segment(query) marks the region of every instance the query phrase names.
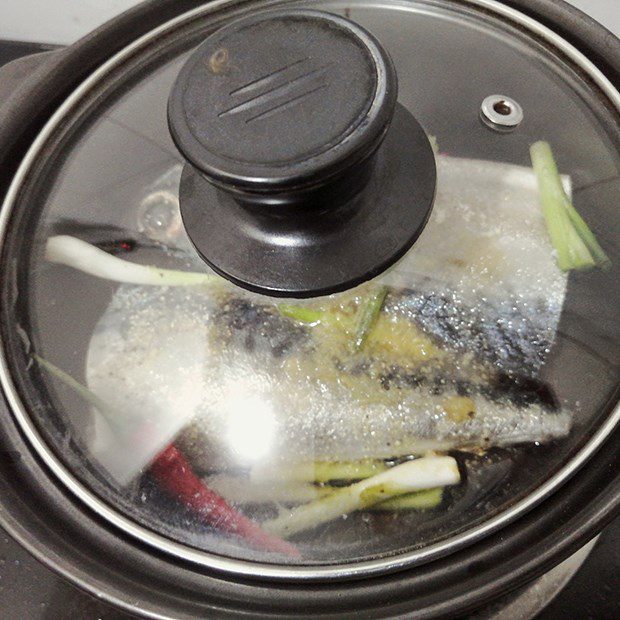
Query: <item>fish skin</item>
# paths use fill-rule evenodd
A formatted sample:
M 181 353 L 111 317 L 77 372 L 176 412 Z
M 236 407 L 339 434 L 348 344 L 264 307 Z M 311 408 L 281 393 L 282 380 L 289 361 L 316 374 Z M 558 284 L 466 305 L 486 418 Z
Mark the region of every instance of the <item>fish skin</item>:
M 396 373 L 387 392 L 383 374 L 375 372 L 377 363 L 382 369 L 384 360 L 374 360 L 365 369 L 358 358 L 347 365 L 335 357 L 333 361 L 336 380 L 325 380 L 323 373 L 313 374 L 314 368 L 304 368 L 301 373 L 284 370 L 287 360 L 313 355 L 313 328 L 303 327 L 277 315 L 270 306 L 264 306 L 236 297 L 225 303 L 229 310 L 213 314 L 212 322 L 227 332 L 224 338 L 220 330 L 217 337 L 226 342 L 219 369 L 219 381 L 231 381 L 237 394 L 250 386 L 248 404 L 254 399 L 272 404 L 277 423 L 271 438 L 272 444 L 270 458 L 291 460 L 359 460 L 367 458 L 392 458 L 410 454 L 423 454 L 429 450 L 472 449 L 504 446 L 567 436 L 572 420 L 569 413 L 551 411 L 549 403 L 531 393 L 529 403 L 511 379 L 499 387 L 490 384 L 498 379 L 491 367 L 487 369 L 489 382 L 481 381 L 479 361 L 469 355 L 442 361 L 439 367 L 420 368 L 422 379 L 413 383 L 392 364 L 388 366 Z M 233 467 L 251 465 L 253 458 L 217 449 L 210 454 L 204 452 L 205 438 L 214 422 L 208 415 L 194 420 L 181 439 L 181 445 L 192 456 L 197 467 L 208 469 L 214 462 L 231 463 Z M 454 397 L 462 395 L 462 383 L 469 378 L 468 396 L 475 405 L 475 416 L 465 421 L 455 421 L 445 412 L 445 403 Z M 232 317 L 239 313 L 252 315 L 254 319 L 243 324 Z M 516 403 L 511 388 L 522 396 Z M 234 368 L 235 380 L 228 376 Z M 252 341 L 251 352 L 245 345 Z
M 558 268 L 540 208 L 536 177 L 531 169 L 504 163 L 444 157 L 438 157 L 438 186 L 436 202 L 428 224 L 412 249 L 393 269 L 380 277 L 377 281 L 407 292 L 400 301 L 392 297 L 393 309 L 416 321 L 426 331 L 450 346 L 473 351 L 504 372 L 536 378 L 554 341 L 567 287 L 567 275 Z M 571 194 L 570 179 L 562 177 L 567 194 Z
M 205 352 L 200 382 L 193 387 L 196 393 L 191 400 L 199 402 L 196 412 L 175 440 L 199 472 L 250 467 L 258 462 L 288 460 L 357 460 L 367 458 L 388 458 L 437 450 L 483 448 L 562 437 L 570 431 L 571 415 L 566 412 L 553 413 L 545 403 L 516 404 L 508 398 L 489 397 L 472 376 L 471 400 L 476 408 L 473 418 L 456 422 L 445 412 L 445 400 L 460 394 L 457 382 L 447 377 L 439 394 L 430 383 L 394 385 L 387 391 L 378 374 L 371 372 L 353 372 L 332 361 L 332 367 L 326 370 L 323 357 L 313 358 L 318 348 L 311 328 L 280 316 L 273 304 L 264 304 L 235 293 L 217 297 L 204 290 L 158 289 L 125 285 L 120 288 L 91 345 L 93 353 L 88 370 L 89 387 L 102 398 L 119 404 L 131 402 L 135 393 L 141 394 L 139 417 L 179 410 L 179 397 L 174 388 L 174 380 L 183 351 L 175 351 L 175 343 L 204 340 Z M 133 367 L 147 363 L 150 357 L 170 359 L 170 366 L 158 366 L 126 384 Z M 100 343 L 116 341 L 120 349 L 102 359 L 96 359 Z M 463 356 L 460 379 L 479 366 L 475 358 Z M 462 357 L 456 356 L 440 363 L 446 368 Z
M 438 157 L 438 187 L 436 203 L 427 226 L 409 254 L 376 281 L 391 288 L 384 308 L 389 316 L 411 322 L 436 344 L 441 360 L 422 369 L 408 367 L 407 361 L 379 357 L 368 364 L 368 355 L 349 359 L 342 353 L 317 365 L 302 362 L 316 356 L 315 333 L 274 312 L 273 301 L 240 292 L 225 300 L 205 290 L 166 290 L 121 286 L 92 340 L 87 370 L 88 385 L 102 398 L 108 398 L 125 411 L 136 398 L 139 402 L 129 416 L 162 418 L 183 406 L 173 377 L 189 373 L 177 361 L 184 358 L 176 341 L 201 343 L 203 372 L 190 375 L 195 394 L 182 397 L 200 404 L 182 425 L 176 439 L 200 470 L 251 466 L 262 459 L 339 460 L 392 457 L 435 449 L 466 449 L 553 439 L 569 434 L 572 414 L 559 409 L 549 389 L 537 378 L 556 333 L 568 279 L 557 267 L 539 207 L 535 176 L 530 169 L 507 164 Z M 445 400 L 455 396 L 471 398 L 476 410 L 475 417 L 457 423 L 444 412 Z M 116 342 L 116 356 L 105 343 Z M 156 368 L 147 366 L 150 358 L 158 359 Z M 131 374 L 135 367 L 141 368 L 136 379 Z M 162 445 L 172 437 L 161 436 Z M 217 337 L 206 336 L 214 328 Z
M 399 389 L 425 386 L 437 395 L 443 393 L 442 385 L 448 375 L 457 395 L 467 396 L 478 391 L 494 401 L 506 399 L 518 405 L 537 403 L 555 410 L 558 404 L 546 385 L 536 379 L 536 372 L 542 364 L 550 343 L 542 342 L 535 327 L 532 332 L 517 331 L 536 335 L 519 339 L 515 333 L 502 329 L 501 319 L 495 324 L 464 305 L 453 304 L 446 314 L 436 308 L 433 298 L 427 306 L 433 306 L 433 313 L 422 313 L 416 310 L 422 296 L 414 290 L 391 291 L 387 296 L 383 312 L 396 318 L 402 317 L 433 337 L 449 356 L 440 363 L 417 364 L 410 368 L 399 366 L 398 361 L 385 359 L 383 364 L 372 363 L 367 355 L 351 355 L 348 349 L 333 352 L 335 365 L 338 371 L 354 375 L 374 375 L 384 389 Z M 281 316 L 274 309 L 274 305 L 258 298 L 253 299 L 236 294 L 228 296 L 223 308 L 214 313 L 213 320 L 221 326 L 220 337 L 226 340 L 227 346 L 250 351 L 263 356 L 263 363 L 268 363 L 269 357 L 280 358 L 295 347 L 308 352 L 315 346 L 312 340 L 313 329 Z M 511 358 L 507 361 L 494 350 L 500 346 L 510 346 Z M 511 322 L 513 326 L 520 320 L 527 325 L 528 317 L 522 317 Z M 441 299 L 441 310 L 450 308 L 446 300 Z M 491 316 L 496 316 L 495 309 L 490 309 Z
M 470 307 L 455 295 L 450 299 L 442 294 L 420 292 L 410 289 L 392 297 L 385 311 L 404 316 L 419 325 L 425 333 L 433 335 L 445 346 L 463 351 L 471 351 L 487 362 L 506 373 L 516 376 L 535 378 L 543 365 L 554 340 L 554 330 L 549 329 L 548 319 L 551 311 L 542 299 L 536 307 L 525 312 L 520 299 L 515 298 L 481 304 Z

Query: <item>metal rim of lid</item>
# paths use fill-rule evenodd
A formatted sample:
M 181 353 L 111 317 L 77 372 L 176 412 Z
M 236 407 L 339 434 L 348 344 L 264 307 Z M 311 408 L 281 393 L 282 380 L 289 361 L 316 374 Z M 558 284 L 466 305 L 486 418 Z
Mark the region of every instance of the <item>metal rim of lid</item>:
M 273 565 L 226 558 L 210 553 L 197 551 L 146 530 L 106 505 L 72 475 L 52 452 L 38 432 L 23 403 L 13 382 L 5 350 L 0 348 L 0 384 L 19 427 L 39 456 L 61 482 L 83 503 L 109 522 L 134 538 L 172 556 L 225 573 L 262 579 L 306 580 L 343 579 L 389 573 L 439 558 L 473 543 L 498 530 L 541 502 L 576 473 L 598 449 L 620 421 L 620 405 L 617 404 L 607 419 L 573 458 L 540 487 L 506 511 L 472 529 L 421 550 L 337 567 L 329 566 L 318 567 Z M 0 211 L 0 251 L 4 243 L 11 213 L 31 167 L 52 132 L 80 101 L 83 95 L 119 64 L 168 30 L 207 14 L 229 3 L 222 0 L 190 11 L 161 25 L 132 43 L 113 56 L 75 89 L 48 121 L 32 143 L 11 182 Z M 586 72 L 620 113 L 620 94 L 607 78 L 588 58 L 555 32 L 521 12 L 492 0 L 462 0 L 467 4 L 484 9 L 522 27 L 550 44 Z

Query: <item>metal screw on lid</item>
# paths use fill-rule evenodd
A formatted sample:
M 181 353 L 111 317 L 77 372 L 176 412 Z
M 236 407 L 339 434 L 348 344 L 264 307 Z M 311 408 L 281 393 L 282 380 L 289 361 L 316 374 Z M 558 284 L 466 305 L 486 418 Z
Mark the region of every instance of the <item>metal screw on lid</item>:
M 250 290 L 272 295 L 307 297 L 343 290 L 375 276 L 402 256 L 422 230 L 432 206 L 436 177 L 433 153 L 424 132 L 410 114 L 397 103 L 397 78 L 389 55 L 369 33 L 344 18 L 315 11 L 269 11 L 231 23 L 208 37 L 181 70 L 169 98 L 169 124 L 172 138 L 188 162 L 181 181 L 180 196 L 181 214 L 188 234 L 203 259 L 226 278 Z
M 492 95 L 485 98 L 482 103 L 480 112 L 482 120 L 491 128 L 499 130 L 510 130 L 514 129 L 523 121 L 524 115 L 522 107 L 512 98 L 501 95 Z

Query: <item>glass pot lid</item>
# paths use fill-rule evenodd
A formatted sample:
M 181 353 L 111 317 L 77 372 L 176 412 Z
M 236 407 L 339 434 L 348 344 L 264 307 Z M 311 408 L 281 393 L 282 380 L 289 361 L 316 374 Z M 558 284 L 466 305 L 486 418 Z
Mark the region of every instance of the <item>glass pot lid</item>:
M 613 427 L 618 351 L 618 93 L 570 46 L 495 3 L 418 2 L 271 4 L 278 12 L 245 12 L 234 4 L 202 8 L 164 26 L 109 62 L 57 112 L 25 161 L 2 210 L 3 384 L 22 426 L 44 457 L 91 507 L 154 546 L 211 566 L 252 574 L 321 576 L 385 570 L 441 554 L 515 517 L 569 476 Z

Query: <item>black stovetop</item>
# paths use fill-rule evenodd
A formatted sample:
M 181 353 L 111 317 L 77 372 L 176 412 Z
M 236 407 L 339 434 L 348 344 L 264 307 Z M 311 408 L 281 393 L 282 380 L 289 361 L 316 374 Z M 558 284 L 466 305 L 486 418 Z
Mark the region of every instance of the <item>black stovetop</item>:
M 74 618 L 78 620 L 128 620 L 131 616 L 115 610 L 94 597 L 75 588 L 34 559 L 0 529 L 0 617 L 34 620 L 56 620 L 60 618 Z M 568 585 L 537 618 L 537 620 L 620 620 L 620 519 L 616 519 L 602 534 L 593 550 L 575 576 Z M 45 45 L 0 40 L 0 66 L 24 55 L 53 49 Z

